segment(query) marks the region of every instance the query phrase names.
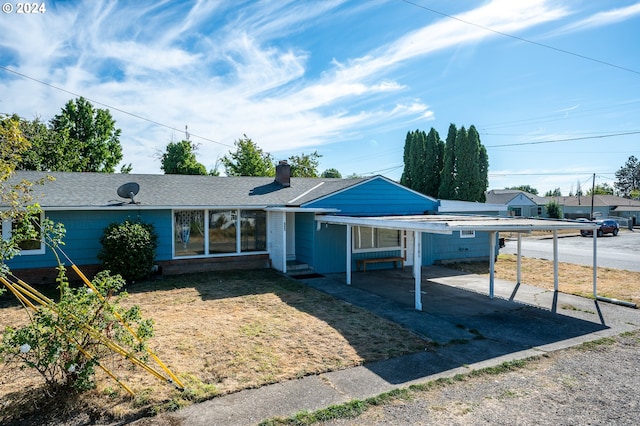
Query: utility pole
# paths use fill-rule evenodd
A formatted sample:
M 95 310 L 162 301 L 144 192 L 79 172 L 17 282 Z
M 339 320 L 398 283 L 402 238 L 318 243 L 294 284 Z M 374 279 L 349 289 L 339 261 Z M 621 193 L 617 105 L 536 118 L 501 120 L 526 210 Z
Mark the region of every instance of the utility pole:
M 595 172 L 593 175 L 592 186 L 591 205 L 591 210 L 590 219 L 593 220 L 594 218 L 594 204 L 595 186 Z

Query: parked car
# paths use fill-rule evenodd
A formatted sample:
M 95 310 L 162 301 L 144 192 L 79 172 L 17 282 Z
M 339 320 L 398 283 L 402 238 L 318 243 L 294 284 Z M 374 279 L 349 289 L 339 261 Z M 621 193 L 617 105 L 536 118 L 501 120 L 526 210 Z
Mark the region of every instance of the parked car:
M 601 220 L 597 220 L 594 222 L 598 225 L 597 230 L 597 236 L 600 237 L 604 235 L 610 233 L 614 235 L 612 236 L 617 236 L 619 232 L 619 225 L 617 221 L 610 219 L 605 219 Z M 585 237 L 586 236 L 592 235 L 593 232 L 592 229 L 585 229 L 580 231 L 581 236 Z

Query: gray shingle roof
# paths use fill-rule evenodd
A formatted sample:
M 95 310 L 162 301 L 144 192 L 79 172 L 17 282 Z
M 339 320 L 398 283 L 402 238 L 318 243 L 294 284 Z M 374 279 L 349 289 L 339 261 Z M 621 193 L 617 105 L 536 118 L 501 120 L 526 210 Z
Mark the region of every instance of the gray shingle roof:
M 318 178 L 291 178 L 291 186 L 286 188 L 275 182 L 273 177 L 225 177 L 178 175 L 142 174 L 75 173 L 67 172 L 31 172 L 23 171 L 17 173 L 12 181 L 24 179 L 35 181 L 43 177 L 52 176 L 55 180 L 35 187 L 33 192 L 38 203 L 44 208 L 61 208 L 76 209 L 117 206 L 142 208 L 165 207 L 179 208 L 190 207 L 206 207 L 227 206 L 231 207 L 288 206 L 296 206 L 362 182 L 366 178 L 342 179 Z M 116 192 L 118 187 L 129 182 L 139 183 L 140 189 L 135 197 L 136 205 L 129 205 L 127 200 L 120 198 Z
M 593 199 L 594 206 L 604 207 L 605 206 L 611 207 L 640 206 L 640 201 L 636 200 L 619 197 L 612 195 L 596 194 Z M 591 205 L 591 195 L 578 197 L 574 196 L 553 197 L 553 199 L 566 206 Z

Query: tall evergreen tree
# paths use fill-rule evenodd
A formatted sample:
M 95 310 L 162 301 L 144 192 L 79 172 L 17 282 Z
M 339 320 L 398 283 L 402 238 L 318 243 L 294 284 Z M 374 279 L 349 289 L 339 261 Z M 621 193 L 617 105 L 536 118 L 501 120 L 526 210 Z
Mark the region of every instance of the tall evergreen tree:
M 485 192 L 488 185 L 488 155 L 486 149 L 480 142 L 479 134 L 473 125 L 467 131 L 463 126 L 459 131 L 454 124 L 450 124 L 446 144 L 441 140 L 437 131 L 433 127 L 428 134 L 419 130 L 407 133 L 404 151 L 404 160 L 405 166 L 401 181 L 403 185 L 427 195 L 439 198 L 464 200 L 485 202 L 486 198 Z
M 439 190 L 438 193 L 438 197 L 444 199 L 457 199 L 457 189 L 456 185 L 457 167 L 456 155 L 455 150 L 457 131 L 455 124 L 451 123 L 449 127 L 446 143 L 444 148 L 443 165 Z
M 403 157 L 404 167 L 400 182 L 403 185 L 409 188 L 413 188 L 413 171 L 411 165 L 411 160 L 413 145 L 413 132 L 407 132 L 405 140 Z
M 420 192 L 433 197 L 438 197 L 442 168 L 442 156 L 444 147 L 444 143 L 435 129 L 433 127 L 425 138 L 424 153 L 424 163 L 423 184 Z
M 488 186 L 488 156 L 484 147 L 481 143 L 479 134 L 474 125 L 470 125 L 468 133 L 468 142 L 472 157 L 472 161 L 470 173 L 471 177 L 469 195 L 463 200 L 471 201 L 484 202 L 486 198 L 485 192 Z
M 463 200 L 467 200 L 471 198 L 474 191 L 473 189 L 474 181 L 479 176 L 477 172 L 478 166 L 477 162 L 478 154 L 477 150 L 474 151 L 473 144 L 469 139 L 468 132 L 464 126 L 458 130 L 456 137 L 455 148 L 456 163 L 460 165 L 457 170 L 455 185 L 458 189 L 455 199 Z
M 412 178 L 413 180 L 411 188 L 419 192 L 423 193 L 425 184 L 425 140 L 426 136 L 424 132 L 417 129 L 412 133 L 412 147 L 411 152 L 410 165 L 412 172 Z

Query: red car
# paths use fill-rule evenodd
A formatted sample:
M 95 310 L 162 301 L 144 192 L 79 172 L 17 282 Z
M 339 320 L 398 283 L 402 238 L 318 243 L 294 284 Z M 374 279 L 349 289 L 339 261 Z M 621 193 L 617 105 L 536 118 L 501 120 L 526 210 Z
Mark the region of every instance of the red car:
M 609 219 L 602 220 L 597 220 L 594 222 L 598 225 L 597 232 L 597 236 L 600 237 L 604 235 L 610 233 L 614 235 L 612 236 L 617 236 L 619 232 L 619 226 L 616 220 Z M 580 231 L 581 236 L 585 237 L 593 234 L 591 229 L 585 229 Z

